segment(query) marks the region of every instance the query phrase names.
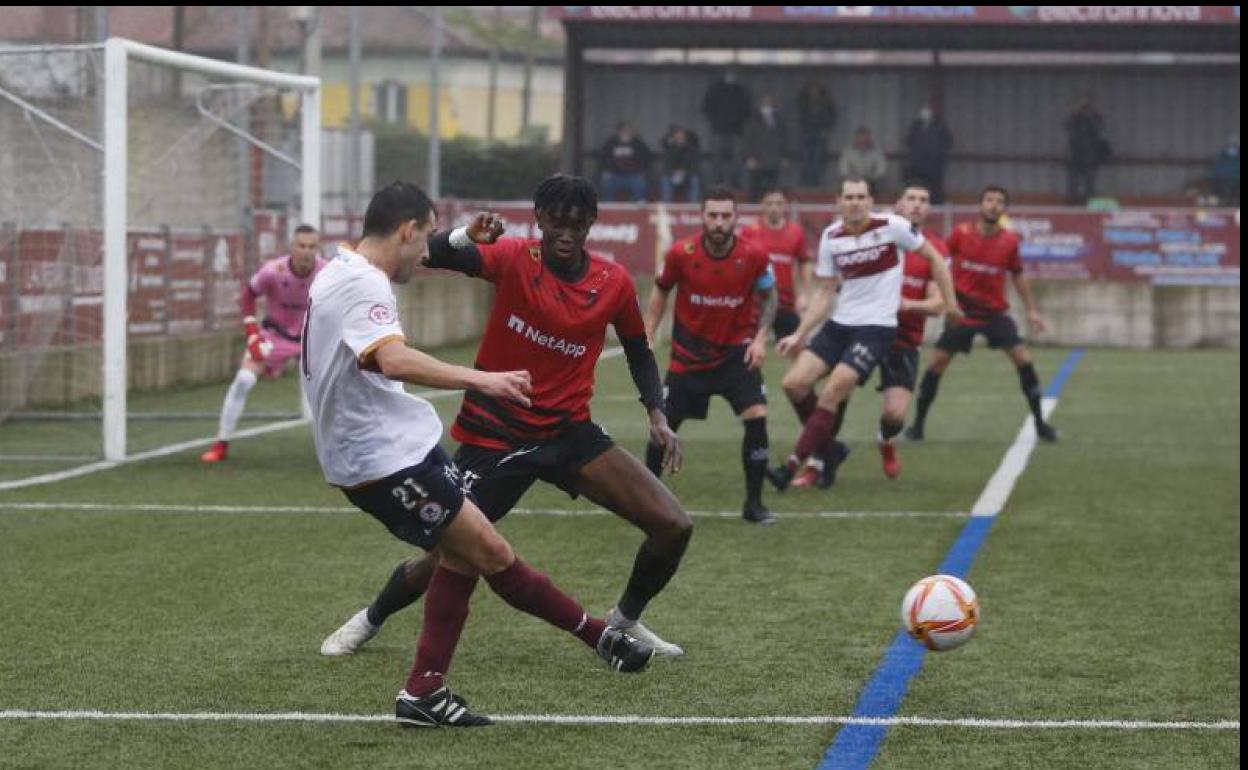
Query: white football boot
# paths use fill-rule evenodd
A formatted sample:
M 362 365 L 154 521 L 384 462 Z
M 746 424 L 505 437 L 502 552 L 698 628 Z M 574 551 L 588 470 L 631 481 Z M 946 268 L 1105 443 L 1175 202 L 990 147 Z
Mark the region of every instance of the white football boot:
M 606 615 L 605 620 L 608 626 L 622 630 L 630 636 L 653 649 L 655 655 L 667 657 L 676 657 L 681 656 L 685 653 L 680 646 L 665 641 L 637 620 L 628 619 L 614 606 Z
M 354 654 L 362 645 L 374 636 L 380 631 L 380 626 L 373 626 L 367 619 L 367 608 L 353 615 L 348 621 L 324 640 L 320 650 L 321 654 L 327 656 L 338 656 Z

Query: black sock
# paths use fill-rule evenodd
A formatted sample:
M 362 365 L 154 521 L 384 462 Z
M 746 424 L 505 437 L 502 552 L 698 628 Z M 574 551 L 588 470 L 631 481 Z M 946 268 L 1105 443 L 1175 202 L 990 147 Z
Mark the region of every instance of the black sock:
M 628 619 L 638 619 L 650 600 L 664 588 L 676 571 L 692 534 L 692 524 L 686 519 L 685 524 L 669 527 L 665 532 L 652 534 L 641 545 L 636 556 L 632 572 L 625 590 L 617 605 L 618 610 Z
M 941 375 L 929 369 L 925 372 L 920 385 L 916 416 L 914 424 L 921 428 L 924 424 L 929 410 L 937 395 Z
M 742 446 L 742 459 L 746 480 L 747 504 L 761 504 L 762 489 L 769 458 L 769 442 L 765 417 L 743 420 L 745 430 Z
M 391 576 L 374 601 L 367 609 L 367 618 L 372 625 L 381 626 L 388 617 L 417 601 L 427 589 L 438 561 L 427 557 L 406 561 L 396 567 Z
M 880 437 L 885 441 L 889 441 L 903 431 L 904 423 L 893 421 L 885 417 L 881 417 L 879 424 Z
M 1039 379 L 1033 364 L 1029 363 L 1017 368 L 1021 388 L 1027 400 L 1037 426 L 1044 424 L 1042 408 L 1042 394 Z

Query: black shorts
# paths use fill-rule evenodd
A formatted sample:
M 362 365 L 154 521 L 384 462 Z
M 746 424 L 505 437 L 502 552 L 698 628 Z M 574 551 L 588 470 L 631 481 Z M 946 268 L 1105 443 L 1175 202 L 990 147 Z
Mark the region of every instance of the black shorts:
M 429 551 L 435 546 L 442 532 L 460 511 L 465 497 L 458 469 L 441 447 L 434 447 L 422 462 L 363 487 L 343 491 L 351 503 L 380 521 L 396 538 Z
M 936 343 L 938 349 L 951 353 L 963 353 L 967 354 L 971 352 L 975 336 L 981 334 L 986 337 L 990 348 L 1009 350 L 1023 343 L 1016 324 L 1008 314 L 1000 313 L 982 320 L 978 319 L 952 327 L 947 326 Z
M 668 370 L 665 381 L 665 413 L 670 423 L 676 424 L 687 419 L 707 419 L 711 395 L 719 395 L 726 399 L 737 416 L 753 406 L 766 404 L 766 393 L 761 371 L 750 371 L 744 361 L 745 349 L 741 348 L 722 364 L 712 369 L 702 371 L 678 373 Z
M 775 339 L 778 340 L 788 336 L 796 332 L 800 325 L 801 317 L 799 313 L 792 309 L 782 308 L 778 310 L 772 325 L 772 329 Z
M 915 390 L 919 360 L 919 354 L 918 350 L 900 347 L 894 345 L 880 364 L 880 391 L 896 388 L 903 388 L 911 392 Z
M 557 437 L 548 441 L 501 451 L 469 444 L 461 445 L 454 459 L 463 476 L 464 487 L 489 519 L 496 523 L 511 510 L 535 481 L 539 479 L 558 487 L 574 498 L 578 496 L 576 480 L 579 469 L 612 448 L 615 443 L 600 426 L 591 422 L 581 422 L 568 427 Z
M 872 372 L 886 357 L 895 339 L 896 328 L 881 326 L 845 326 L 830 320 L 825 322 L 808 344 L 807 349 L 822 359 L 832 369 L 842 362 L 858 372 L 860 385 L 868 380 Z

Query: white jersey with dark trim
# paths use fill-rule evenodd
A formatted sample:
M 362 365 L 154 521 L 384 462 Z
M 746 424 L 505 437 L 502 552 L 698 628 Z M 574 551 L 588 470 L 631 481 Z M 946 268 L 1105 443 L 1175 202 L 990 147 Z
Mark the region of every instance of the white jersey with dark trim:
M 900 306 L 905 252 L 919 249 L 925 241 L 919 229 L 904 218 L 891 214 L 872 214 L 862 230 L 852 234 L 840 219 L 824 230 L 820 239 L 816 275 L 822 278 L 840 278 L 841 286 L 832 320 L 844 326 L 882 326 L 895 327 Z
M 309 289 L 309 309 L 304 321 L 302 361 L 303 388 L 311 407 L 315 450 L 328 483 L 348 488 L 381 479 L 422 461 L 441 439 L 443 425 L 429 401 L 407 394 L 399 382 L 388 379 L 376 369 L 374 354 L 382 344 L 405 339 L 397 314 L 397 302 L 388 277 L 361 255 L 341 247 L 337 256 L 318 275 Z

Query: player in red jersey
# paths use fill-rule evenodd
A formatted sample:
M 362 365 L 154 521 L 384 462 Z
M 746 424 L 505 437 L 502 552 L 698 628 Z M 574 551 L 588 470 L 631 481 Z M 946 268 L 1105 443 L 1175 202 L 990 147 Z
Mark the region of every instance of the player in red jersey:
M 925 433 L 925 421 L 937 394 L 940 379 L 957 352 L 970 354 L 975 335 L 983 334 L 991 348 L 1002 349 L 1017 369 L 1021 387 L 1033 415 L 1037 436 L 1046 441 L 1056 441 L 1058 431 L 1045 421 L 1042 410 L 1040 382 L 1029 350 L 1020 336 L 1016 325 L 1008 313 L 1009 305 L 1006 295 L 1006 275 L 1010 275 L 1025 307 L 1029 324 L 1034 333 L 1044 331 L 1047 323 L 1038 310 L 1028 281 L 1024 276 L 1017 235 L 1001 227 L 1000 220 L 1008 208 L 1008 192 L 993 184 L 981 192 L 979 221 L 957 226 L 948 239 L 958 300 L 967 315 L 963 322 L 946 328 L 938 341 L 930 364 L 921 382 L 916 419 L 905 435 L 912 440 L 923 440 Z
M 646 533 L 624 593 L 605 620 L 666 656 L 684 654 L 679 646 L 664 641 L 637 621 L 644 609 L 674 576 L 692 533 L 692 522 L 666 487 L 633 456 L 617 446 L 589 416 L 595 366 L 603 349 L 608 326 L 615 327 L 649 418 L 651 439 L 663 449 L 663 463 L 674 472 L 680 468 L 680 443 L 664 416 L 662 388 L 656 361 L 648 344 L 633 281 L 624 268 L 585 249 L 585 242 L 597 214 L 597 194 L 583 178 L 557 175 L 540 184 L 533 202 L 542 239 L 501 238 L 492 243 L 479 243 L 481 230 L 501 234 L 501 219 L 481 213 L 469 227 L 432 237 L 427 266 L 458 271 L 494 283 L 496 294 L 475 364 L 482 371 L 528 370 L 532 376 L 531 405 L 501 401 L 469 389 L 451 433 L 461 444 L 454 460 L 475 500 L 492 522 L 505 516 L 537 479 L 553 484 L 574 497 L 582 495 L 636 525 Z M 322 644 L 323 655 L 349 654 L 374 635 L 388 616 L 420 598 L 437 564 L 436 553 L 399 565 L 372 605 L 356 614 Z
M 813 263 L 807 247 L 805 231 L 799 223 L 787 220 L 789 200 L 786 192 L 780 187 L 766 191 L 762 199 L 763 217 L 758 224 L 741 229 L 741 237 L 756 242 L 768 255 L 775 278 L 778 297 L 778 308 L 772 330 L 777 341 L 797 330 L 813 283 Z
M 763 504 L 761 497 L 769 453 L 766 419 L 766 399 L 761 370 L 765 360 L 767 339 L 777 311 L 776 284 L 768 256 L 754 241 L 734 236 L 737 215 L 735 197 L 724 187 L 709 191 L 702 202 L 703 231 L 675 243 L 667 252 L 661 274 L 657 277 L 645 316 L 646 335 L 652 340 L 666 311 L 670 293 L 676 292 L 671 359 L 666 380 L 665 414 L 672 429 L 677 431 L 685 419 L 706 419 L 711 395 L 724 396 L 745 426 L 742 454 L 746 483 L 746 496 L 742 516 L 746 521 L 769 525 L 776 520 Z M 662 472 L 663 447 L 652 441 L 647 448 L 646 463 L 657 478 Z

